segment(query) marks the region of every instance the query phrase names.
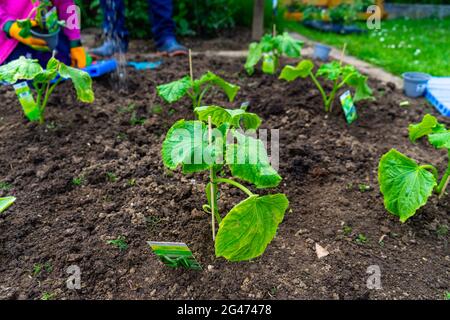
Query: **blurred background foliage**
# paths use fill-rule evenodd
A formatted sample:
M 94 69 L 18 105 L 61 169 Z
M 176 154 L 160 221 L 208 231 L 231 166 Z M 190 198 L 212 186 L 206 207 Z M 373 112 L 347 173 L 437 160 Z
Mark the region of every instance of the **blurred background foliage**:
M 204 37 L 215 36 L 220 30 L 233 28 L 236 26 L 251 26 L 253 7 L 253 0 L 174 0 L 174 17 L 177 27 L 177 34 L 184 36 L 200 36 Z M 148 17 L 148 0 L 125 0 L 127 7 L 126 13 L 127 19 L 127 26 L 133 38 L 145 38 L 151 36 L 150 23 Z M 102 13 L 99 0 L 75 0 L 76 4 L 81 8 L 82 24 L 82 28 L 101 27 L 102 19 Z M 272 19 L 271 0 L 266 0 L 265 22 L 269 27 L 272 23 Z M 284 12 L 279 11 L 278 16 L 280 20 Z

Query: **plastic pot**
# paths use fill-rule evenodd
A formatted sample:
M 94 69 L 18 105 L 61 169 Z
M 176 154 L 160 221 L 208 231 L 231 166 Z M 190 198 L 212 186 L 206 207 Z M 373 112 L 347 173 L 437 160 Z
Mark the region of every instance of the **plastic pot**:
M 52 33 L 43 33 L 38 29 L 32 29 L 30 30 L 33 37 L 46 41 L 47 45 L 51 51 L 55 50 L 58 44 L 60 28 L 58 30 Z
M 432 77 L 428 74 L 417 72 L 407 72 L 402 75 L 404 80 L 404 91 L 405 95 L 409 97 L 414 98 L 420 97 L 424 95 L 428 81 Z
M 331 50 L 331 47 L 321 44 L 315 44 L 314 48 L 314 52 L 313 56 L 315 59 L 319 59 L 323 61 L 328 61 L 329 57 L 329 54 Z

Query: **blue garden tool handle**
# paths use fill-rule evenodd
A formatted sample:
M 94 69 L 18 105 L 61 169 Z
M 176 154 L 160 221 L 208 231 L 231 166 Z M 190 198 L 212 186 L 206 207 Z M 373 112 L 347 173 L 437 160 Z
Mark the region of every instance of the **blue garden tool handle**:
M 116 70 L 118 66 L 117 61 L 113 59 L 109 60 L 99 61 L 98 62 L 91 65 L 87 67 L 82 69 L 83 70 L 87 72 L 92 78 L 101 76 L 108 73 L 112 72 Z

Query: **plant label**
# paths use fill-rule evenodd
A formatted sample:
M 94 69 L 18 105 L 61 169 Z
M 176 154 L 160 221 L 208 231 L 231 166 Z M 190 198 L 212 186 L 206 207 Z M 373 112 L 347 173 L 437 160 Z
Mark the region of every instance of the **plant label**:
M 14 197 L 7 197 L 3 198 L 0 198 L 0 213 L 4 212 L 5 211 L 15 202 L 16 198 Z
M 171 242 L 159 242 L 149 241 L 148 243 L 153 251 L 166 266 L 176 269 L 181 267 L 187 269 L 198 270 L 202 270 L 201 266 L 196 260 L 193 255 L 191 251 L 185 243 Z
M 31 121 L 36 121 L 40 119 L 40 111 L 38 105 L 34 99 L 30 89 L 27 82 L 20 82 L 13 86 L 18 97 L 20 103 L 27 118 Z
M 57 12 L 56 7 L 53 7 L 45 16 L 45 21 L 46 27 L 48 31 L 50 34 L 55 32 L 58 31 L 59 26 L 58 23 L 58 16 Z
M 344 112 L 347 123 L 350 124 L 354 122 L 357 118 L 357 114 L 355 105 L 354 105 L 352 97 L 350 91 L 345 91 L 340 97 L 342 108 Z

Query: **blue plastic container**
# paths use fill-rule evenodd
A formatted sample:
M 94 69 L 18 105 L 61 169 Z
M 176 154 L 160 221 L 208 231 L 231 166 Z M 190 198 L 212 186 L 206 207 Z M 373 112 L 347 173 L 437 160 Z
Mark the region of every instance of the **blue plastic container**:
M 329 57 L 329 54 L 331 50 L 331 47 L 321 44 L 317 43 L 314 47 L 314 52 L 313 56 L 315 59 L 319 59 L 323 61 L 328 61 Z
M 41 33 L 36 30 L 31 29 L 30 31 L 33 36 L 34 37 L 46 41 L 47 45 L 51 51 L 55 50 L 57 48 L 59 40 L 59 36 L 60 28 L 58 28 L 58 30 L 52 33 L 47 34 Z
M 413 98 L 417 98 L 423 96 L 426 90 L 428 81 L 431 79 L 431 76 L 428 74 L 417 72 L 407 72 L 402 75 L 404 80 L 404 92 L 406 96 Z
M 427 86 L 425 97 L 431 104 L 433 104 L 440 113 L 445 116 L 450 117 L 450 77 L 433 77 L 428 81 Z

